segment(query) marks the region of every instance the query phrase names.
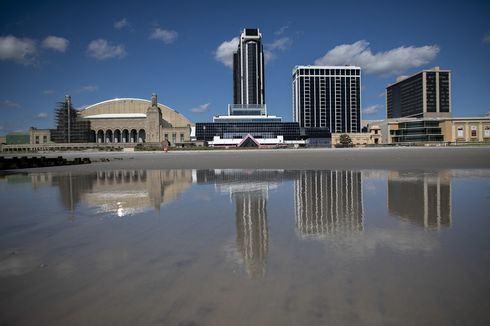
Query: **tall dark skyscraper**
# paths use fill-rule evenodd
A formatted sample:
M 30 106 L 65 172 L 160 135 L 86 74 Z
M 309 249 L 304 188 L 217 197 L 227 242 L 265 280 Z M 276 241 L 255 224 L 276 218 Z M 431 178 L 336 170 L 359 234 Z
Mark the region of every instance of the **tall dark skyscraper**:
M 233 62 L 234 96 L 233 103 L 240 105 L 265 105 L 264 84 L 264 57 L 261 34 L 258 29 L 254 29 L 246 28 L 241 34 L 237 52 L 234 53 Z
M 299 122 L 301 127 L 307 129 L 329 130 L 332 133 L 351 133 L 361 132 L 361 99 L 360 95 L 361 83 L 361 68 L 353 66 L 296 66 L 293 71 L 293 118 L 295 122 Z
M 386 97 L 387 119 L 396 118 L 409 117 L 416 118 L 451 117 L 451 72 L 448 70 L 442 70 L 438 67 L 428 70 L 424 70 L 412 76 L 399 78 L 396 83 L 386 87 Z

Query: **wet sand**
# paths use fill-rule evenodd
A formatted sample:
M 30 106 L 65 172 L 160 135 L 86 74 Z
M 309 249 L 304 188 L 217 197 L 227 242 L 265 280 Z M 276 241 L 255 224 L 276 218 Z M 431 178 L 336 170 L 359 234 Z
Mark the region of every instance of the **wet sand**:
M 488 217 L 490 180 L 487 173 L 479 177 L 482 170 L 459 170 L 454 178 L 452 170 L 399 172 L 395 171 L 250 171 L 167 170 L 107 171 L 92 173 L 38 173 L 8 176 L 0 184 L 1 205 L 0 235 L 0 325 L 365 325 L 487 325 L 490 317 L 490 275 L 488 231 L 490 226 Z
M 241 169 L 396 169 L 429 169 L 458 168 L 473 169 L 490 168 L 490 147 L 442 147 L 408 148 L 366 148 L 344 149 L 295 149 L 273 150 L 234 150 L 200 151 L 140 152 L 129 153 L 117 152 L 68 152 L 37 154 L 37 156 L 45 156 L 49 157 L 61 155 L 69 160 L 78 157 L 88 157 L 92 159 L 93 163 L 89 165 L 55 167 L 19 170 L 20 171 L 74 171 L 92 171 L 104 169 L 204 169 L 236 168 Z

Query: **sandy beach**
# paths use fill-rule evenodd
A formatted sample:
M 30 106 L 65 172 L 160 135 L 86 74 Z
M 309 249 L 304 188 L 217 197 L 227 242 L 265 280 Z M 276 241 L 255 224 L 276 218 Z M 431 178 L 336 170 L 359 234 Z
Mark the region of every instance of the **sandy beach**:
M 438 147 L 410 148 L 401 147 L 397 148 L 366 148 L 344 149 L 295 149 L 273 150 L 243 150 L 197 151 L 141 152 L 124 153 L 120 152 L 70 152 L 37 154 L 36 156 L 62 156 L 68 159 L 79 157 L 88 157 L 94 162 L 88 165 L 68 166 L 18 170 L 19 171 L 89 171 L 111 169 L 212 169 L 227 168 L 250 169 L 444 169 L 448 168 L 483 169 L 490 168 L 490 147 Z M 15 156 L 27 156 L 21 154 Z

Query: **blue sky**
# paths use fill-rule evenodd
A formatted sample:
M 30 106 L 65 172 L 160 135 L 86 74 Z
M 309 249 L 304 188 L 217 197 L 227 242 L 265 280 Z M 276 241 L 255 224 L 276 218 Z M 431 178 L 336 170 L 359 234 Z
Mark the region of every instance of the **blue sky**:
M 236 2 L 172 1 L 141 1 L 129 3 L 102 1 L 2 1 L 0 8 L 0 134 L 31 127 L 48 128 L 54 126 L 53 112 L 56 102 L 63 99 L 64 94 L 70 94 L 76 108 L 117 97 L 149 98 L 155 91 L 160 102 L 184 114 L 193 121 L 211 121 L 213 115 L 224 114 L 228 103 L 232 102 L 232 70 L 226 64 L 234 45 L 234 39 L 244 27 L 260 27 L 267 54 L 265 74 L 266 97 L 269 113 L 282 116 L 289 122 L 292 118 L 291 89 L 291 72 L 294 66 L 319 63 L 338 64 L 356 64 L 362 67 L 362 103 L 364 120 L 385 118 L 385 87 L 400 75 L 410 75 L 422 69 L 437 66 L 452 70 L 452 108 L 454 116 L 481 116 L 490 111 L 490 1 L 411 1 L 405 4 L 394 1 L 321 1 L 282 2 L 247 1 L 248 7 L 242 7 Z

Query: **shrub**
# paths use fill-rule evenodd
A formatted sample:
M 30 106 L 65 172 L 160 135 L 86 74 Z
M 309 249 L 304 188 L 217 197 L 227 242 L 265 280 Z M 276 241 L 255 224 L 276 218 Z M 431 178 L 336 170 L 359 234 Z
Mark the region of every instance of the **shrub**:
M 353 146 L 352 141 L 349 135 L 345 134 L 341 134 L 339 138 L 339 145 L 343 145 L 338 147 L 351 147 Z

